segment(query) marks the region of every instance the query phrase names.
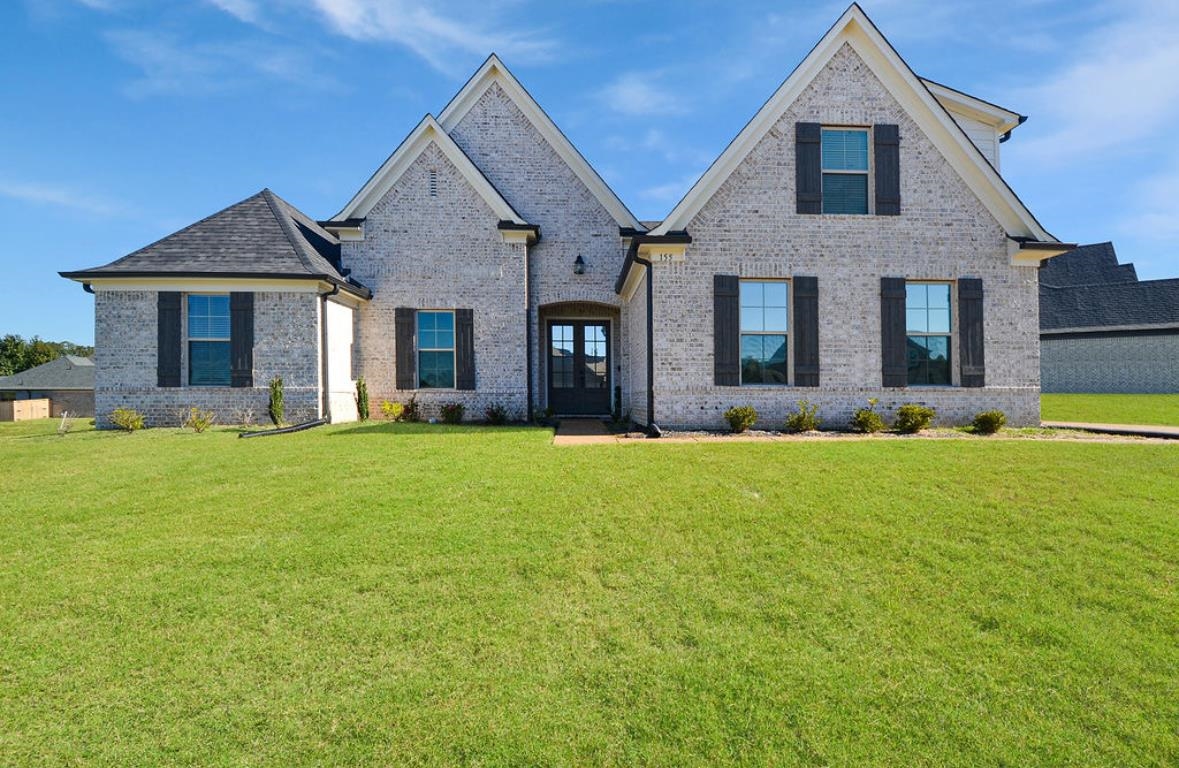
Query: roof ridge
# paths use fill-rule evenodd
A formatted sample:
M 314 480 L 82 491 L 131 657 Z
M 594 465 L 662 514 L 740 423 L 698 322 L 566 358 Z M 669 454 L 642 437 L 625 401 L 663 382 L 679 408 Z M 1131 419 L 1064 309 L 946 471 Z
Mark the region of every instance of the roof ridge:
M 279 201 L 286 203 L 267 187 L 263 189 L 261 193 L 266 201 L 277 223 L 300 261 L 309 274 L 316 275 L 320 274 L 311 264 L 308 256 L 303 250 L 298 241 L 298 237 L 290 222 L 290 218 L 280 211 Z

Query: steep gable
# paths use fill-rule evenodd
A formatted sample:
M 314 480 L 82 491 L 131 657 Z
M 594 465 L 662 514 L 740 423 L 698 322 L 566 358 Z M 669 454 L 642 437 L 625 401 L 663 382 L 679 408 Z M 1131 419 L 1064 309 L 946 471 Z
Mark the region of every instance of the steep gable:
M 581 193 L 586 194 L 596 201 L 618 227 L 643 229 L 639 222 L 499 59 L 493 53 L 439 115 L 438 121 L 474 158 L 477 165 L 492 178 L 502 174 L 503 181 L 497 180 L 497 185 L 505 185 L 508 180 L 505 172 L 476 156 L 471 139 L 482 128 L 473 123 L 490 120 L 510 123 L 511 133 L 535 143 L 540 142 L 552 153 L 548 166 L 554 169 L 557 159 L 571 176 L 563 186 L 567 188 L 576 185 Z M 505 194 L 521 207 L 527 209 L 526 196 L 514 195 L 505 190 Z
M 771 130 L 799 96 L 845 47 L 854 53 L 904 109 L 912 120 L 1010 236 L 1040 242 L 1058 242 L 1037 221 L 943 106 L 896 52 L 858 5 L 853 4 L 781 86 L 652 234 L 661 235 L 685 229 L 748 155 Z

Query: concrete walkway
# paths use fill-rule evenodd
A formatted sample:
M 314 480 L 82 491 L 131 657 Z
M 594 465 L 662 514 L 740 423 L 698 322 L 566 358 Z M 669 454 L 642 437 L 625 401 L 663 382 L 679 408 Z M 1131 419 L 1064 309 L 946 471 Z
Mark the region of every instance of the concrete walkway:
M 1148 425 L 1109 424 L 1095 423 L 1044 421 L 1041 426 L 1052 428 L 1081 430 L 1090 432 L 1117 435 L 1129 435 L 1147 437 L 1171 439 L 1179 439 L 1179 427 L 1168 426 Z

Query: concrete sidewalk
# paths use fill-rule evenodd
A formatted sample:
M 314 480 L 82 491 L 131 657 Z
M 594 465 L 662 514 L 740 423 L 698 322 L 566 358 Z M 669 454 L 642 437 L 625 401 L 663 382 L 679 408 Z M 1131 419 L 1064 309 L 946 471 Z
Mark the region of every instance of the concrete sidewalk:
M 1179 427 L 1152 425 L 1109 424 L 1095 423 L 1044 421 L 1041 426 L 1051 428 L 1081 430 L 1090 432 L 1117 435 L 1127 435 L 1171 439 L 1179 439 Z

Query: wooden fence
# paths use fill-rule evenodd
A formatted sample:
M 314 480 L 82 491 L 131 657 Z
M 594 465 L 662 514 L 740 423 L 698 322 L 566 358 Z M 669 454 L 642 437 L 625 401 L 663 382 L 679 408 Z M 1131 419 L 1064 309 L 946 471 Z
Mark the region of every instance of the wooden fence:
M 45 398 L 34 399 L 7 401 L 0 401 L 0 422 L 7 421 L 20 421 L 34 419 L 50 418 L 50 400 Z

